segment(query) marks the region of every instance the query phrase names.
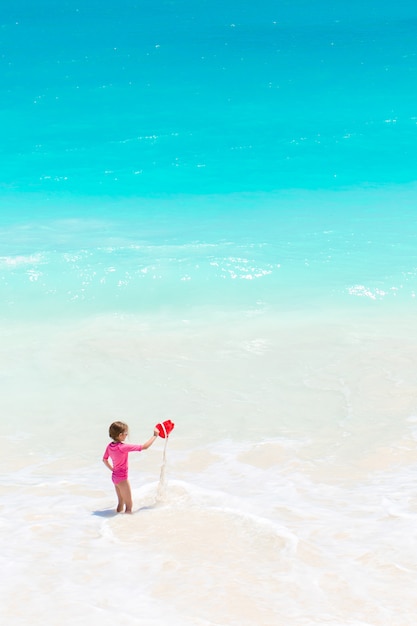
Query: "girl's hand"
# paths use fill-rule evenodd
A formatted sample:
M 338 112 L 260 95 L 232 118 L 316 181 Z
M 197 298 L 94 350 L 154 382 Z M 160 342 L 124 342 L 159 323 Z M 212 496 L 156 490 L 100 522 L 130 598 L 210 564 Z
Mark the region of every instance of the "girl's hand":
M 159 431 L 156 427 L 154 430 L 154 436 L 158 437 L 159 435 Z

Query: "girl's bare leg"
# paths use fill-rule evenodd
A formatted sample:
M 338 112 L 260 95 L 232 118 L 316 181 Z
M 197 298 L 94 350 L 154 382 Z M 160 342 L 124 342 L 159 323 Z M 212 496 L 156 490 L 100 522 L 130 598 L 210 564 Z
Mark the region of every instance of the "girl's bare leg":
M 116 495 L 117 493 L 118 502 L 116 511 L 119 513 L 119 512 L 123 512 L 124 508 L 124 501 L 118 485 L 115 485 Z
M 115 485 L 118 498 L 117 512 L 122 512 L 125 507 L 125 513 L 132 513 L 132 498 L 130 485 L 128 480 L 119 482 L 117 485 Z

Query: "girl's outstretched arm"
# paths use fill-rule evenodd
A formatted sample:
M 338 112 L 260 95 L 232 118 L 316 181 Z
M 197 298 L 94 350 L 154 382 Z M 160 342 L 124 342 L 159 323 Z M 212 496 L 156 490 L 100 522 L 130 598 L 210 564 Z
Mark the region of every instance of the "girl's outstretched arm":
M 142 445 L 142 449 L 145 450 L 148 448 L 155 442 L 159 435 L 159 431 L 155 427 L 153 436 L 146 442 L 143 444 Z

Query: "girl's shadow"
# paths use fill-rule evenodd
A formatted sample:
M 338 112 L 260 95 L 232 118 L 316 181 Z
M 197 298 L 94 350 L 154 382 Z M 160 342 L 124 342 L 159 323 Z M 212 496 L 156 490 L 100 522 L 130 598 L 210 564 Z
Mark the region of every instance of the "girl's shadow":
M 92 515 L 103 517 L 107 518 L 114 517 L 119 514 L 114 510 L 116 509 L 106 509 L 102 510 L 97 510 L 92 512 Z

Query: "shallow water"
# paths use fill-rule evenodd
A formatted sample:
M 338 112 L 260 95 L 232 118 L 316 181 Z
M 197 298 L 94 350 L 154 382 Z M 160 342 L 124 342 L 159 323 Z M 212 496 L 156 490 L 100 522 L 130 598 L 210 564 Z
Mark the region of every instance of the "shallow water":
M 329 624 L 411 625 L 416 611 L 414 537 L 417 508 L 413 477 L 417 466 L 415 263 L 409 252 L 416 224 L 410 217 L 414 199 L 413 188 L 379 194 L 292 195 L 290 199 L 242 198 L 238 221 L 239 198 L 217 198 L 214 211 L 212 201 L 165 201 L 158 205 L 158 229 L 149 209 L 139 218 L 127 202 L 122 213 L 97 211 L 93 204 L 84 218 L 72 206 L 36 221 L 23 214 L 5 219 L 0 270 L 3 299 L 0 374 L 2 406 L 2 530 L 8 541 L 1 558 L 9 574 L 1 590 L 4 617 L 15 624 L 55 622 L 65 612 L 64 624 L 97 619 L 109 624 L 121 615 L 128 624 Z M 177 426 L 170 438 L 161 480 L 163 440 L 129 461 L 135 513 L 132 517 L 114 514 L 115 497 L 109 476 L 101 461 L 110 421 L 121 418 L 129 423 L 131 442 L 146 441 L 156 422 L 171 418 Z M 401 210 L 402 220 L 392 219 L 391 201 Z M 176 210 L 177 220 L 169 222 L 167 209 Z M 255 220 L 248 204 L 257 209 Z
M 411 624 L 416 608 L 414 589 L 415 555 L 413 551 L 417 503 L 413 481 L 417 463 L 415 382 L 416 356 L 413 318 L 393 317 L 340 314 L 336 319 L 284 317 L 226 318 L 206 326 L 195 320 L 172 322 L 169 328 L 157 322 L 112 317 L 54 326 L 16 325 L 3 344 L 2 403 L 8 419 L 3 428 L 2 535 L 10 537 L 1 557 L 10 572 L 2 588 L 3 615 L 14 623 L 42 623 L 47 602 L 50 620 L 65 610 L 65 624 L 92 618 L 109 623 L 122 614 L 127 623 L 261 624 Z M 164 445 L 161 439 L 149 450 L 130 459 L 130 474 L 135 504 L 133 517 L 114 514 L 115 497 L 109 476 L 101 462 L 109 422 L 120 416 L 131 425 L 131 441 L 145 441 L 155 423 L 166 417 L 177 423 L 168 443 L 163 496 L 159 484 Z M 114 590 L 124 591 L 122 606 Z M 23 361 L 18 347 L 28 355 Z

